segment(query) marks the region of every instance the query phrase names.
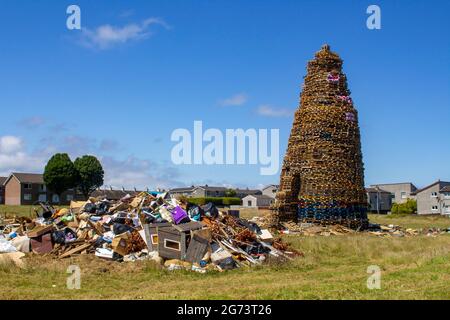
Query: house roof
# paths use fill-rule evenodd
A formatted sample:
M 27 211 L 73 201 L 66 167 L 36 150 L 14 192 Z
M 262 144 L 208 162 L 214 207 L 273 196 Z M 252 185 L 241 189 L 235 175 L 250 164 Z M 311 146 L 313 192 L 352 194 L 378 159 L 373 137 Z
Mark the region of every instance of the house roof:
M 442 184 L 441 183 L 446 185 L 450 185 L 450 182 L 443 181 L 439 180 L 438 180 L 433 183 L 420 189 L 418 189 L 410 194 L 412 195 L 416 195 L 421 192 L 434 186 L 438 184 Z
M 382 193 L 388 193 L 390 194 L 391 192 L 384 190 L 380 188 L 374 187 L 368 187 L 367 189 L 366 187 L 366 192 L 372 193 L 370 192 L 379 193 L 377 192 Z
M 373 184 L 370 186 L 385 185 L 399 185 L 408 184 L 414 186 L 414 184 L 410 182 L 400 182 L 396 183 L 385 183 Z
M 278 189 L 279 187 L 279 185 L 271 184 L 272 185 L 268 185 L 262 189 L 264 190 L 269 188 L 273 188 L 274 187 Z
M 444 186 L 440 191 L 441 192 L 450 192 L 450 185 L 446 185 L 448 186 Z
M 227 191 L 228 189 L 224 187 L 219 187 L 204 185 L 206 186 L 199 186 L 195 188 L 200 188 L 205 190 L 208 191 Z
M 246 194 L 256 194 L 261 193 L 261 190 L 253 189 L 254 190 L 250 189 L 237 189 L 235 190 L 237 194 L 241 193 Z
M 9 177 L 0 177 L 0 186 L 4 184 L 8 178 Z
M 44 184 L 43 174 L 25 173 L 18 173 L 14 172 L 5 180 L 4 184 L 5 184 L 14 176 L 21 184 L 25 183 L 36 184 Z
M 194 187 L 185 187 L 181 188 L 176 188 L 170 189 L 169 193 L 170 192 L 189 192 L 193 191 Z
M 203 189 L 206 191 L 224 191 L 228 190 L 227 188 L 223 187 L 217 187 L 205 185 L 206 186 L 195 186 L 179 188 L 174 188 L 169 191 L 174 192 L 191 192 L 196 189 L 199 188 Z
M 245 198 L 249 197 L 253 197 L 257 199 L 258 200 L 265 200 L 265 199 L 269 200 L 273 200 L 275 199 L 271 197 L 266 195 L 249 195 L 246 197 Z

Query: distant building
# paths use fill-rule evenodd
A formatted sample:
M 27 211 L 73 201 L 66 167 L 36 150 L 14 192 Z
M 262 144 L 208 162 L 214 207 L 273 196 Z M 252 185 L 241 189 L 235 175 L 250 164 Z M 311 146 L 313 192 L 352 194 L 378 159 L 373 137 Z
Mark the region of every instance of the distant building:
M 246 188 L 248 189 L 236 189 L 236 195 L 235 197 L 241 198 L 241 199 L 249 195 L 262 195 L 262 191 L 261 190 L 253 189 L 253 190 Z
M 76 191 L 72 189 L 67 191 L 62 194 L 60 199 L 58 195 L 48 190 L 44 182 L 43 175 L 41 174 L 19 173 L 12 173 L 3 184 L 5 196 L 4 197 L 4 201 L 6 205 L 32 205 L 38 201 L 47 202 L 54 204 L 69 204 L 71 200 L 82 200 L 82 195 L 76 193 Z
M 450 215 L 450 186 L 445 186 L 440 190 L 441 200 L 441 206 L 442 210 L 441 214 L 443 214 Z
M 267 186 L 262 189 L 262 194 L 270 197 L 275 198 L 276 194 L 277 193 L 279 189 L 279 185 L 272 184 Z
M 417 214 L 447 214 L 450 210 L 448 207 L 450 206 L 450 194 L 449 190 L 450 182 L 447 182 L 439 180 L 425 187 L 415 191 L 412 195 L 414 195 L 417 201 Z
M 398 204 L 406 202 L 408 198 L 414 198 L 413 194 L 417 189 L 415 185 L 409 182 L 404 182 L 406 183 L 397 183 L 379 184 L 375 184 L 370 186 L 374 188 L 379 188 L 386 191 L 390 192 L 392 195 L 392 202 L 398 203 Z
M 248 195 L 242 199 L 242 203 L 243 207 L 251 207 L 255 208 L 264 207 L 269 207 L 275 200 L 275 199 L 266 195 Z
M 192 196 L 192 193 L 195 187 L 193 186 L 189 187 L 177 188 L 174 188 L 170 190 L 169 191 L 170 196 L 173 197 L 183 196 L 190 197 Z
M 5 203 L 5 190 L 3 185 L 7 179 L 7 177 L 0 177 L 0 205 Z
M 217 187 L 205 185 L 206 186 L 194 186 L 182 188 L 175 188 L 170 190 L 169 193 L 171 197 L 182 196 L 199 198 L 206 197 L 225 197 L 228 189 L 224 187 Z
M 391 192 L 384 190 L 378 187 L 369 187 L 371 188 L 366 188 L 366 190 L 369 206 L 369 211 L 379 213 L 386 213 L 390 211 L 392 206 L 392 201 L 393 197 Z

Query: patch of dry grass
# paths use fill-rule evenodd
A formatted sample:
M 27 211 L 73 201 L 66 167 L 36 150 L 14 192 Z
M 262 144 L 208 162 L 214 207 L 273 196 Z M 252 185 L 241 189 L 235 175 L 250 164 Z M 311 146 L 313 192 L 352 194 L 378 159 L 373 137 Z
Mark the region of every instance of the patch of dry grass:
M 418 229 L 434 227 L 441 228 L 450 228 L 450 218 L 445 216 L 433 215 L 428 216 L 426 215 L 409 215 L 411 214 L 403 215 L 398 214 L 392 215 L 385 215 L 369 214 L 369 220 L 374 223 L 399 225 L 408 228 Z

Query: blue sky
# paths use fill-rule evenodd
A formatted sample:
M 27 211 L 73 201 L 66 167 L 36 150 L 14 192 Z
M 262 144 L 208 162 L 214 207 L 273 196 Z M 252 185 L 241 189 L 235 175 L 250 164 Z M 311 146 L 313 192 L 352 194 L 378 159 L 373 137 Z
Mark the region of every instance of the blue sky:
M 298 106 L 300 90 L 307 62 L 325 42 L 342 57 L 355 105 L 359 112 L 366 184 L 411 181 L 421 187 L 438 179 L 450 180 L 450 67 L 450 2 L 446 1 L 312 1 L 195 0 L 147 1 L 2 1 L 0 13 L 0 108 L 3 120 L 0 129 L 0 174 L 4 175 L 13 170 L 39 172 L 53 152 L 68 152 L 73 158 L 82 154 L 94 154 L 102 158 L 106 171 L 106 184 L 130 187 L 165 187 L 203 183 L 252 187 L 278 182 L 279 176 L 260 176 L 258 165 L 204 166 L 176 166 L 171 162 L 170 153 L 175 143 L 170 141 L 171 132 L 178 127 L 192 130 L 194 120 L 202 120 L 204 128 L 253 128 L 280 129 L 280 159 L 284 155 L 294 112 Z M 66 29 L 66 7 L 76 3 L 81 9 L 81 31 Z M 366 9 L 372 3 L 381 7 L 381 30 L 368 30 Z

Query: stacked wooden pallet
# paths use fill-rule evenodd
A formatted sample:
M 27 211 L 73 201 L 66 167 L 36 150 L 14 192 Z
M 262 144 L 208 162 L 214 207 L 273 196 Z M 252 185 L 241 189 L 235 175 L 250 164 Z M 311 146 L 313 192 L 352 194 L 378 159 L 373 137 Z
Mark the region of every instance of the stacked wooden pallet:
M 366 209 L 367 205 L 364 183 L 364 175 L 357 112 L 354 107 L 347 84 L 346 76 L 342 71 L 342 60 L 325 45 L 308 64 L 299 108 L 296 112 L 281 175 L 280 190 L 275 206 L 276 216 L 279 220 L 291 220 L 295 217 L 310 221 L 337 221 L 350 220 L 352 225 L 367 225 Z

